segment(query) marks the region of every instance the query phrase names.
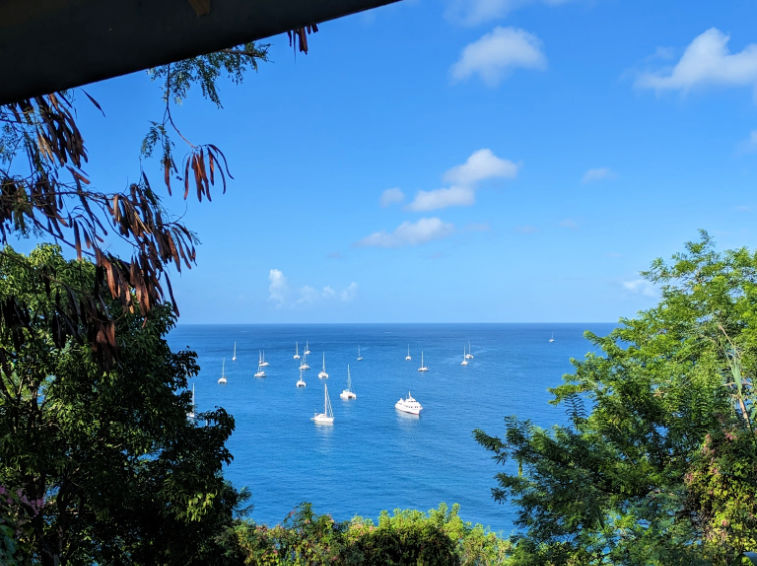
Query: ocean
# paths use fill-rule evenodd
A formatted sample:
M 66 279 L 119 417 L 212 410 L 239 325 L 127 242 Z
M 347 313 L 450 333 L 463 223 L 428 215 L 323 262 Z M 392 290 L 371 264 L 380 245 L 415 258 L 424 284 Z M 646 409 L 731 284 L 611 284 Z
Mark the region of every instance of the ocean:
M 271 525 L 282 521 L 299 502 L 310 501 L 315 512 L 343 520 L 359 515 L 376 519 L 381 510 L 412 508 L 427 511 L 442 502 L 460 504 L 460 517 L 508 536 L 513 530 L 516 511 L 509 503 L 499 504 L 490 497 L 495 475 L 502 469 L 472 437 L 476 427 L 500 437 L 504 432 L 504 416 L 517 415 L 545 427 L 568 421 L 564 408 L 547 404 L 552 397 L 547 389 L 561 383 L 563 374 L 572 373 L 571 357 L 580 359 L 594 348 L 582 335 L 586 329 L 605 336 L 616 325 L 603 323 L 539 324 L 360 324 L 256 325 L 179 325 L 167 336 L 172 348 L 196 350 L 201 371 L 190 383 L 195 385 L 197 411 L 223 407 L 234 416 L 237 426 L 227 445 L 235 458 L 224 474 L 238 488 L 246 487 L 252 492 L 250 519 Z M 419 417 L 398 412 L 393 404 L 409 392 L 424 406 Z M 323 410 L 326 383 L 335 416 L 333 426 L 316 425 L 310 418 Z M 300 360 L 293 359 L 296 343 L 301 355 L 308 344 L 311 352 L 307 359 L 311 369 L 302 373 L 308 387 L 296 389 Z M 346 386 L 348 364 L 357 400 L 343 401 L 338 395 Z M 261 350 L 269 363 L 265 378 L 254 378 Z M 474 358 L 462 367 L 463 352 L 469 346 Z M 328 379 L 318 379 L 324 352 Z M 228 384 L 216 383 L 224 366 Z M 422 352 L 428 372 L 418 372 Z M 235 342 L 237 359 L 232 361 Z M 405 360 L 409 348 L 412 361 Z

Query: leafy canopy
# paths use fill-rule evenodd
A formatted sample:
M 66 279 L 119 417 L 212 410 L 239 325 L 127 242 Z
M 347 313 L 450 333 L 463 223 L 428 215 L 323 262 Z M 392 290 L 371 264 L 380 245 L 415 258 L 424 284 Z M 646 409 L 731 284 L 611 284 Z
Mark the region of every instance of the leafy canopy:
M 0 325 L 0 536 L 0 556 L 5 564 L 165 563 L 198 564 L 213 563 L 220 554 L 215 537 L 232 522 L 232 511 L 241 498 L 223 479 L 221 467 L 232 459 L 224 444 L 233 429 L 234 421 L 222 408 L 197 415 L 195 422 L 186 418 L 191 406 L 186 381 L 198 371 L 194 352 L 172 352 L 163 338 L 175 321 L 169 306 L 156 306 L 148 319 L 136 314 L 114 316 L 119 357 L 108 370 L 101 368 L 89 343 L 59 331 L 58 302 L 64 292 L 88 294 L 96 275 L 96 266 L 84 261 L 65 261 L 57 247 L 46 245 L 35 250 L 28 258 L 6 248 L 0 256 L 0 305 L 11 309 L 17 299 L 26 304 L 24 325 Z M 105 306 L 110 314 L 121 311 L 119 303 L 110 300 Z
M 754 433 L 757 408 L 753 379 L 757 366 L 757 254 L 744 248 L 720 253 L 704 231 L 698 241 L 691 242 L 668 263 L 658 258 L 644 276 L 659 288 L 662 298 L 657 306 L 625 320 L 606 337 L 585 333 L 598 352 L 574 361 L 575 373 L 564 376 L 564 384 L 552 389 L 555 404 L 565 405 L 572 424 L 545 430 L 517 417 L 508 417 L 503 439 L 477 430 L 474 437 L 506 468 L 497 475 L 493 495 L 496 501 L 510 500 L 519 507 L 518 524 L 522 529 L 513 556 L 513 564 L 740 564 L 742 551 L 757 549 L 757 444 Z

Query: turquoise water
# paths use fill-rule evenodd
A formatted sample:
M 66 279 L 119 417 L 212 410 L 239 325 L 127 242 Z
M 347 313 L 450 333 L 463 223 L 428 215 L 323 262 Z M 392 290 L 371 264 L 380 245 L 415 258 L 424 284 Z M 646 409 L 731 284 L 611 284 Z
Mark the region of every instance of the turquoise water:
M 280 522 L 299 502 L 312 501 L 316 513 L 329 513 L 341 521 L 358 514 L 375 518 L 382 509 L 409 508 L 428 510 L 441 502 L 460 503 L 462 518 L 508 534 L 513 530 L 514 510 L 509 504 L 494 503 L 490 492 L 499 467 L 471 436 L 475 427 L 500 436 L 504 431 L 504 416 L 514 414 L 543 426 L 566 421 L 565 409 L 547 404 L 551 397 L 547 388 L 561 383 L 562 374 L 572 372 L 570 357 L 582 358 L 592 348 L 582 335 L 588 329 L 604 336 L 614 324 L 585 323 L 581 324 L 425 324 L 303 325 L 180 325 L 168 336 L 171 347 L 195 349 L 202 369 L 194 381 L 199 412 L 221 405 L 236 418 L 236 429 L 228 444 L 235 458 L 225 475 L 236 486 L 250 488 L 253 520 L 270 524 Z M 317 426 L 309 419 L 323 408 L 323 383 L 327 383 L 335 417 L 333 426 Z M 396 412 L 393 403 L 410 391 L 425 407 L 419 417 Z M 307 340 L 310 347 L 309 370 L 302 373 L 308 387 L 296 389 L 299 361 L 292 358 L 298 341 L 301 355 Z M 357 400 L 344 402 L 338 395 L 346 385 L 348 363 Z M 261 348 L 269 362 L 264 380 L 253 378 Z M 474 357 L 467 366 L 459 365 L 469 341 Z M 327 380 L 318 379 L 323 351 L 326 355 Z M 228 384 L 218 384 L 224 357 Z M 418 373 L 422 349 L 428 373 Z M 237 361 L 232 361 L 233 342 L 237 343 Z M 408 345 L 413 359 L 405 362 Z M 357 362 L 358 346 L 364 359 Z

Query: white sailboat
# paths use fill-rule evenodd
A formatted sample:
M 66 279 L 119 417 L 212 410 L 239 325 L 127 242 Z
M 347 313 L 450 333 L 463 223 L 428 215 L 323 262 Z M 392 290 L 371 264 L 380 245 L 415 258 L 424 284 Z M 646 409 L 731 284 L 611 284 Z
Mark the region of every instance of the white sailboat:
M 225 358 L 223 358 L 222 363 L 222 369 L 221 376 L 218 380 L 219 385 L 220 384 L 225 384 L 227 383 L 227 379 L 225 375 Z
M 348 363 L 347 374 L 347 388 L 342 391 L 339 397 L 344 400 L 356 399 L 356 395 L 351 389 L 351 377 L 349 364 Z
M 468 363 L 467 355 L 465 349 L 465 345 L 464 348 L 464 352 L 462 360 L 460 364 L 462 366 L 467 366 L 469 362 Z
M 262 378 L 266 377 L 266 374 L 261 364 L 259 362 L 257 372 L 253 374 L 255 378 Z
M 421 364 L 419 368 L 418 369 L 419 372 L 426 372 L 428 371 L 428 367 L 424 365 L 424 355 L 422 350 L 421 360 Z
M 323 353 L 323 357 L 322 370 L 319 372 L 318 377 L 320 379 L 328 379 L 329 375 L 326 371 L 325 362 L 325 352 Z
M 399 411 L 415 415 L 419 415 L 423 408 L 421 404 L 408 392 L 407 398 L 400 398 L 395 404 L 395 408 Z
M 471 352 L 470 340 L 468 344 L 468 349 L 467 353 L 464 353 L 464 358 L 469 360 L 474 358 L 474 356 Z
M 328 395 L 326 383 L 324 383 L 324 409 L 322 413 L 316 413 L 312 419 L 316 424 L 330 425 L 333 424 L 334 419 L 332 406 Z
M 187 414 L 187 418 L 192 421 L 195 417 L 195 387 L 193 382 L 192 389 L 192 399 L 191 408 L 189 412 Z
M 303 354 L 302 360 L 300 365 L 299 368 L 301 370 L 309 370 L 310 368 L 309 364 L 307 362 L 307 356 Z
M 237 357 L 236 352 L 236 346 L 237 344 L 235 340 L 233 348 L 233 352 L 232 361 L 236 361 Z
M 412 358 L 410 354 L 410 352 L 409 343 L 408 346 L 407 355 L 405 356 L 405 360 L 408 361 L 412 360 Z
M 358 344 L 358 348 L 357 361 L 362 361 L 363 359 L 363 357 L 360 352 L 360 347 Z
M 299 379 L 296 383 L 296 387 L 300 388 L 302 387 L 306 387 L 307 383 L 303 380 L 302 375 L 302 369 L 300 369 L 299 378 Z
M 310 355 L 311 353 L 310 349 L 309 348 L 309 341 L 306 341 L 305 351 L 304 349 L 303 354 L 304 355 Z
M 554 333 L 552 332 L 550 339 L 548 341 L 549 343 L 553 343 L 555 341 L 554 337 Z
M 261 350 L 260 353 L 259 367 L 265 367 L 269 366 L 269 362 L 265 360 L 265 354 L 264 350 Z
M 298 342 L 296 342 L 296 348 L 294 356 L 293 354 L 293 359 L 300 359 L 300 355 L 298 349 Z

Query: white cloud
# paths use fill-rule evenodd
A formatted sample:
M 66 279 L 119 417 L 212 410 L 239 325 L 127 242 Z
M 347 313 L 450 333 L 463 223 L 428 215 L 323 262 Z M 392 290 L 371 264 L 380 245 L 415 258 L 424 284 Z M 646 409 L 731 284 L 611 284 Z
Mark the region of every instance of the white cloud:
M 439 218 L 434 217 L 430 218 L 421 218 L 415 223 L 407 221 L 398 226 L 391 234 L 384 231 L 373 233 L 356 244 L 363 246 L 386 247 L 392 248 L 413 245 L 417 245 L 449 236 L 454 232 L 454 226 L 449 223 L 444 223 Z
M 576 221 L 570 218 L 566 218 L 559 222 L 559 226 L 565 228 L 575 230 L 579 227 Z
M 655 289 L 651 283 L 644 279 L 635 279 L 637 280 L 626 281 L 622 282 L 622 287 L 629 292 L 635 294 L 639 294 L 648 297 L 655 297 L 656 293 Z
M 471 26 L 507 16 L 509 13 L 525 5 L 536 3 L 536 0 L 453 0 L 450 4 L 446 13 L 447 17 L 452 20 L 461 24 Z M 565 3 L 570 0 L 542 0 L 543 3 L 550 5 L 556 5 Z
M 613 179 L 617 177 L 616 173 L 607 167 L 601 167 L 599 168 L 590 169 L 586 171 L 582 178 L 582 183 L 589 183 L 595 181 Z
M 269 300 L 278 304 L 279 306 L 285 303 L 288 290 L 288 286 L 286 278 L 281 270 L 277 269 L 271 269 L 269 272 Z
M 510 27 L 504 28 L 498 26 L 492 31 L 464 48 L 459 59 L 451 68 L 451 75 L 454 81 L 460 81 L 468 78 L 473 75 L 479 75 L 485 84 L 491 87 L 495 86 L 515 68 L 540 69 L 546 68 L 546 60 L 541 48 L 541 42 L 536 36 L 521 29 Z
M 676 90 L 687 92 L 693 88 L 712 85 L 734 86 L 757 85 L 757 45 L 753 44 L 748 45 L 740 52 L 730 53 L 727 47 L 730 36 L 715 28 L 710 28 L 692 41 L 677 64 L 671 68 L 652 73 L 645 73 L 638 77 L 636 86 L 653 89 L 657 91 Z
M 322 290 L 322 296 L 327 299 L 331 298 L 336 296 L 336 292 L 331 286 L 327 285 Z
M 448 170 L 444 175 L 444 180 L 453 184 L 469 187 L 481 181 L 492 178 L 513 178 L 517 175 L 518 169 L 518 165 L 506 159 L 498 158 L 489 148 L 484 148 L 476 151 L 470 156 L 464 164 L 456 166 Z
M 401 202 L 404 200 L 405 196 L 402 190 L 396 187 L 394 188 L 386 189 L 381 196 L 380 202 L 382 207 L 386 207 L 392 204 Z
M 475 203 L 475 194 L 473 189 L 466 187 L 451 187 L 427 191 L 420 190 L 416 195 L 415 199 L 407 206 L 408 210 L 417 211 L 426 211 L 454 206 L 469 206 Z
M 418 192 L 412 202 L 405 209 L 413 211 L 429 211 L 454 206 L 472 206 L 475 202 L 475 195 L 476 185 L 485 180 L 496 178 L 514 178 L 517 174 L 519 166 L 511 161 L 498 157 L 489 148 L 482 148 L 472 153 L 468 158 L 465 163 L 451 168 L 444 175 L 444 180 L 450 182 L 453 186 L 428 191 L 422 190 Z
M 343 302 L 349 302 L 353 301 L 357 294 L 358 286 L 356 282 L 352 282 L 340 293 L 340 297 Z
M 338 291 L 331 285 L 324 286 L 320 291 L 314 286 L 305 284 L 295 291 L 291 291 L 286 277 L 280 269 L 270 269 L 269 274 L 269 301 L 276 303 L 277 308 L 287 307 L 292 308 L 305 305 L 336 301 L 349 302 L 356 298 L 358 286 L 356 282 L 351 282 L 344 290 Z

